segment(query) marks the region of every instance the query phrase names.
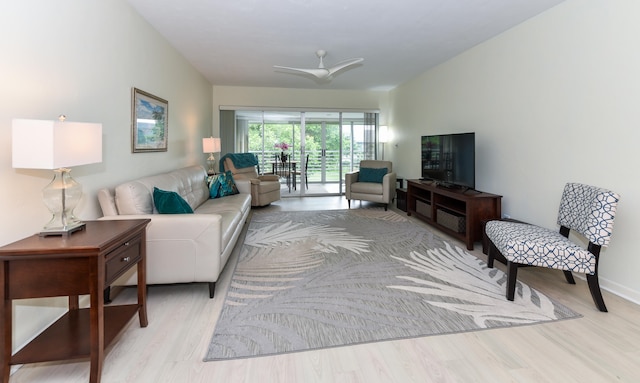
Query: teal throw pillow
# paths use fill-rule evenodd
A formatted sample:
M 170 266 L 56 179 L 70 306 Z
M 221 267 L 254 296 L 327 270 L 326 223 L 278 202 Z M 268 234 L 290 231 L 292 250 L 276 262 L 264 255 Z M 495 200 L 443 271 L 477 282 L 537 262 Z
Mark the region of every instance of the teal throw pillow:
M 160 214 L 176 214 L 193 213 L 193 211 L 189 204 L 177 193 L 172 191 L 165 191 L 154 187 L 153 192 L 153 198 L 155 207 Z
M 358 181 L 362 182 L 383 183 L 383 178 L 388 172 L 387 168 L 360 168 L 359 173 Z
M 240 194 L 238 190 L 232 175 L 231 171 L 227 171 L 227 172 L 219 174 L 217 179 L 212 185 L 210 189 L 210 197 L 215 198 L 227 196 L 236 194 Z
M 208 175 L 205 180 L 207 187 L 208 188 L 210 189 L 213 183 L 214 183 L 218 176 L 216 175 Z
M 219 175 L 214 175 L 212 176 L 208 176 L 207 183 L 209 190 L 210 198 L 218 198 L 218 193 L 220 186 L 218 182 Z

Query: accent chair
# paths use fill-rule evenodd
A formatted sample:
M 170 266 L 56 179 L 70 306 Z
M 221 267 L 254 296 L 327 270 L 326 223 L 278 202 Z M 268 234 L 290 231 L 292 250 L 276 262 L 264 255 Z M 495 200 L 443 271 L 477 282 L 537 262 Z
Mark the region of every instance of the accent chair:
M 345 193 L 348 203 L 349 209 L 351 205 L 351 200 L 362 200 L 385 204 L 384 208 L 386 210 L 395 197 L 396 185 L 396 173 L 393 172 L 391 161 L 369 160 L 362 160 L 358 171 L 345 174 L 345 184 L 346 188 Z
M 600 311 L 607 311 L 599 286 L 598 269 L 600 249 L 609 245 L 619 195 L 608 190 L 578 183 L 567 183 L 561 198 L 557 222 L 560 227 L 559 232 L 530 224 L 495 220 L 486 223 L 486 235 L 493 245 L 489 247 L 488 266 L 493 269 L 493 260 L 497 256 L 496 251 L 500 252 L 507 261 L 507 284 L 506 298 L 513 302 L 515 293 L 518 265 L 538 266 L 562 270 L 568 283 L 575 284 L 572 272 L 585 273 L 589 288 L 595 304 Z M 568 238 L 571 230 L 589 240 L 588 249 L 583 249 Z

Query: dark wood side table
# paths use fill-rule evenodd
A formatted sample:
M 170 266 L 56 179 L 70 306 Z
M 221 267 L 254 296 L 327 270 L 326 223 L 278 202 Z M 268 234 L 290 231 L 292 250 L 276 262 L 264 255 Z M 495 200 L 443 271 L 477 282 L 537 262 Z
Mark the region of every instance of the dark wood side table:
M 0 354 L 0 375 L 3 383 L 8 383 L 10 375 L 10 365 L 90 357 L 90 383 L 100 382 L 105 347 L 110 343 L 137 312 L 141 328 L 148 325 L 146 306 L 146 229 L 149 219 L 131 220 L 108 220 L 87 222 L 86 228 L 69 236 L 45 237 L 34 235 L 0 248 L 0 294 L 5 298 L 0 301 L 0 343 L 3 348 Z M 61 318 L 40 334 L 26 346 L 12 356 L 12 299 L 69 296 L 69 311 Z M 104 307 L 103 290 L 136 263 L 138 279 L 138 300 L 135 304 Z M 90 294 L 90 308 L 80 309 L 78 295 Z

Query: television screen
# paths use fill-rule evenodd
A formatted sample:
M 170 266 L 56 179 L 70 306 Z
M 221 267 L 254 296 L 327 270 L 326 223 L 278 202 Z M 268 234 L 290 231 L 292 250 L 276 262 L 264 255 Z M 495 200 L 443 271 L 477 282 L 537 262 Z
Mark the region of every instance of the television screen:
M 445 185 L 456 185 L 475 189 L 475 133 L 460 133 L 458 134 L 449 134 L 421 136 L 421 151 L 422 161 L 421 166 L 423 179 L 431 179 L 442 183 Z

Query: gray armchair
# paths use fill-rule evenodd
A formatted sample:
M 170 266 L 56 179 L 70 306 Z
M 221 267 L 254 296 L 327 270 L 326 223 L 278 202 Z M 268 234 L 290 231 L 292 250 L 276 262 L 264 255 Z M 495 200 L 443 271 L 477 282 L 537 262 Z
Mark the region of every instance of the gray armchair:
M 349 208 L 351 200 L 362 200 L 385 204 L 385 211 L 395 197 L 396 187 L 396 175 L 393 171 L 392 166 L 392 162 L 388 161 L 370 160 L 364 160 L 360 162 L 360 171 L 348 173 L 345 176 L 346 196 Z

